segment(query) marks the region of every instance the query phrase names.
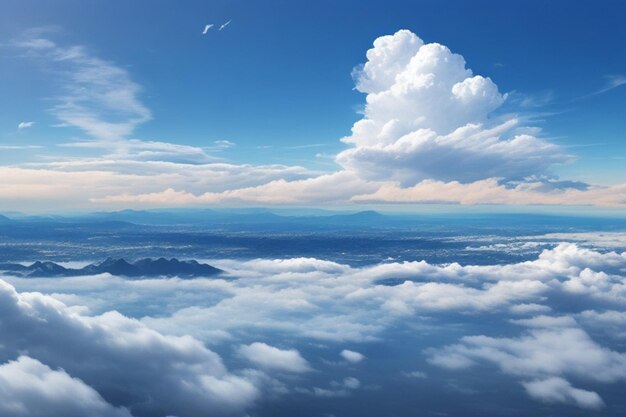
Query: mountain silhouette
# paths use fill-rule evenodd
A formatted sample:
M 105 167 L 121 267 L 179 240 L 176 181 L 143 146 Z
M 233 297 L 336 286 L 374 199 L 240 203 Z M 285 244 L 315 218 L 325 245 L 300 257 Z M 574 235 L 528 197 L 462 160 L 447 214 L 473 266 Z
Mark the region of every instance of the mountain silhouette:
M 135 278 L 148 277 L 176 277 L 190 278 L 214 276 L 224 271 L 207 264 L 200 263 L 194 260 L 182 261 L 175 258 L 168 259 L 164 258 L 153 259 L 149 258 L 138 260 L 132 263 L 122 258 L 107 258 L 104 262 L 87 265 L 81 269 L 67 268 L 53 262 L 45 262 L 37 261 L 28 266 L 12 263 L 0 264 L 0 271 L 12 275 L 24 277 L 63 277 L 95 275 L 105 273 L 113 275 Z

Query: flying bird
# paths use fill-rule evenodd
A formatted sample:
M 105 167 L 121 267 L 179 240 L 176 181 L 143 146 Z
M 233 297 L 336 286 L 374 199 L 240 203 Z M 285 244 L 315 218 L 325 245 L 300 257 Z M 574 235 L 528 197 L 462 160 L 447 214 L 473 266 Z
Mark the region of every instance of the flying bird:
M 210 29 L 215 25 L 213 24 L 207 24 L 205 27 L 203 32 L 202 33 L 203 35 L 207 34 L 207 33 L 209 30 Z
M 232 19 L 226 22 L 227 23 L 222 24 L 218 30 L 220 31 L 230 24 L 232 20 Z

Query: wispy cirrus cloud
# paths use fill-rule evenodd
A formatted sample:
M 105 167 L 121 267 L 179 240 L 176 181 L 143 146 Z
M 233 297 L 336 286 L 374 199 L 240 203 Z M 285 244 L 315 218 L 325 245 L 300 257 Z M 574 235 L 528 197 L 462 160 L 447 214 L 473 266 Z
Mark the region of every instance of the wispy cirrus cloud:
M 622 86 L 622 85 L 626 85 L 626 75 L 606 75 L 606 86 L 593 93 L 594 95 L 601 94 Z
M 63 46 L 46 37 L 48 30 L 30 30 L 12 41 L 11 45 L 23 53 L 27 58 L 39 60 L 47 70 L 59 75 L 60 91 L 50 112 L 58 118 L 61 123 L 80 129 L 92 138 L 118 140 L 125 138 L 133 132 L 137 126 L 151 119 L 151 111 L 138 99 L 142 88 L 133 81 L 127 71 L 120 67 L 96 56 L 85 47 L 80 45 Z

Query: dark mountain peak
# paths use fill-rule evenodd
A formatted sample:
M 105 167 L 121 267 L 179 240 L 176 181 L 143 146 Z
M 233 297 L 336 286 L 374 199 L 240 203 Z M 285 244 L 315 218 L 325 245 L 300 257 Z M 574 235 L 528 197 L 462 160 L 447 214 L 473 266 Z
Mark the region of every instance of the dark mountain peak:
M 210 265 L 201 263 L 194 260 L 182 261 L 175 258 L 167 259 L 163 257 L 157 259 L 145 258 L 132 263 L 122 258 L 109 258 L 100 263 L 91 264 L 79 269 L 72 269 L 66 268 L 53 262 L 36 261 L 28 267 L 21 264 L 0 264 L 0 271 L 23 277 L 61 277 L 87 275 L 96 275 L 104 273 L 132 278 L 149 277 L 181 277 L 185 278 L 206 277 L 218 275 L 223 271 Z
M 30 265 L 31 266 L 26 267 L 26 271 L 29 271 L 27 275 L 33 277 L 46 277 L 63 276 L 67 269 L 55 263 L 51 262 L 45 262 L 37 261 Z
M 141 275 L 150 276 L 181 276 L 185 277 L 202 276 L 209 276 L 218 274 L 222 271 L 207 264 L 201 264 L 194 260 L 186 261 L 181 261 L 175 258 L 167 259 L 162 257 L 155 260 L 149 258 L 138 260 L 133 264 Z
M 106 260 L 98 265 L 97 268 L 101 273 L 107 272 L 113 275 L 132 276 L 137 276 L 139 273 L 137 267 L 131 264 L 122 258 L 118 259 L 111 258 L 107 258 Z

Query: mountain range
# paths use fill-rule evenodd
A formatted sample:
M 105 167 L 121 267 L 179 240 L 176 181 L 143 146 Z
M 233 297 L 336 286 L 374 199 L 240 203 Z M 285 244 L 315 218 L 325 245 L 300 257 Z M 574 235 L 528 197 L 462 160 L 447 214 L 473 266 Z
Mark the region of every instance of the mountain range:
M 177 277 L 190 278 L 216 276 L 224 271 L 210 265 L 198 262 L 194 260 L 182 261 L 174 258 L 170 259 L 162 258 L 155 259 L 147 258 L 138 260 L 134 262 L 130 262 L 122 258 L 109 258 L 102 262 L 91 264 L 81 268 L 67 268 L 54 262 L 38 261 L 27 266 L 22 264 L 12 263 L 0 264 L 0 271 L 12 275 L 31 278 L 48 277 L 63 277 L 96 275 L 104 273 L 108 273 L 113 275 L 134 278 L 165 277 Z

